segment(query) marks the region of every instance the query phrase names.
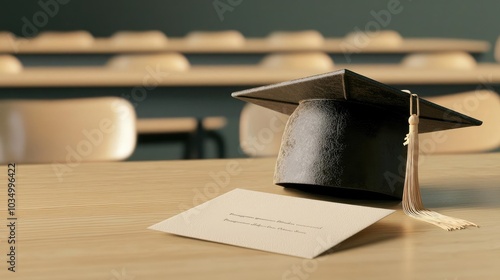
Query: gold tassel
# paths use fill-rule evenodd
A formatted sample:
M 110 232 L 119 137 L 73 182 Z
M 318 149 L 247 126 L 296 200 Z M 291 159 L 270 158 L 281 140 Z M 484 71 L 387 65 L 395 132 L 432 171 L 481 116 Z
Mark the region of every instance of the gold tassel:
M 410 94 L 410 107 L 409 128 L 409 132 L 405 139 L 404 145 L 408 145 L 406 168 L 406 173 L 403 192 L 402 207 L 405 214 L 416 219 L 430 223 L 449 231 L 467 228 L 470 226 L 478 227 L 477 225 L 471 222 L 461 219 L 450 217 L 425 208 L 422 202 L 418 178 L 418 168 L 419 146 L 418 134 L 419 112 L 419 102 L 417 94 L 412 94 L 408 91 L 402 90 Z M 413 112 L 413 99 L 415 96 L 417 103 L 417 111 L 415 115 Z

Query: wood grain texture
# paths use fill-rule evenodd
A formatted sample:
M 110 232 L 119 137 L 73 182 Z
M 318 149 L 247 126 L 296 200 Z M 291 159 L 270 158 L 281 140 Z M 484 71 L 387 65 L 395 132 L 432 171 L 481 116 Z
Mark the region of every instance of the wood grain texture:
M 404 215 L 397 203 L 384 201 L 355 201 L 302 193 L 273 185 L 272 176 L 275 162 L 274 158 L 219 160 L 106 163 L 88 163 L 75 166 L 58 181 L 50 165 L 21 165 L 17 166 L 18 229 L 18 273 L 8 272 L 5 264 L 7 230 L 5 226 L 0 226 L 0 279 L 269 279 L 498 279 L 500 272 L 498 264 L 500 253 L 500 153 L 483 154 L 436 156 L 422 156 L 420 175 L 424 201 L 427 207 L 478 223 L 482 228 L 451 232 L 446 232 L 432 225 L 414 220 Z M 395 213 L 359 233 L 323 255 L 311 261 L 298 258 L 186 238 L 145 229 L 151 225 L 234 188 L 242 188 L 278 194 L 398 209 Z M 2 224 L 6 221 L 6 182 L 0 195 L 0 216 Z M 231 176 L 225 176 L 228 165 L 237 166 L 239 174 Z M 0 181 L 7 182 L 5 166 L 1 166 Z
M 0 75 L 0 87 L 95 87 L 140 86 L 147 88 L 153 86 L 238 86 L 242 85 L 247 86 L 271 84 L 310 76 L 324 73 L 329 71 L 313 69 L 279 69 L 254 66 L 192 66 L 187 72 L 168 72 L 153 66 L 142 71 L 115 71 L 101 67 L 27 67 L 19 73 L 5 73 Z M 427 69 L 403 67 L 397 64 L 360 64 L 336 65 L 331 71 L 343 69 L 348 69 L 375 80 L 388 84 L 444 84 L 448 85 L 471 84 L 500 84 L 500 65 L 492 63 L 481 63 L 473 70 Z

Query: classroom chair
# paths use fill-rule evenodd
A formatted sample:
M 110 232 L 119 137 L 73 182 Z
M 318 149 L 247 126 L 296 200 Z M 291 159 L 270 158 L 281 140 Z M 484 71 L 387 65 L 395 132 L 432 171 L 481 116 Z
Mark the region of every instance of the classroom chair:
M 136 115 L 133 106 L 125 99 L 114 97 L 99 97 L 93 98 L 55 100 L 0 100 L 0 161 L 3 165 L 9 162 L 22 163 L 58 163 L 70 166 L 81 162 L 114 161 L 124 160 L 130 156 L 135 149 L 137 136 L 136 127 Z

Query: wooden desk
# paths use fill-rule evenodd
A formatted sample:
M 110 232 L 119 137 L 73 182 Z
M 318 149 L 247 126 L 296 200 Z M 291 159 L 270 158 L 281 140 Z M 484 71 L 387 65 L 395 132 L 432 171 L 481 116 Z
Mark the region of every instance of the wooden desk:
M 374 64 L 370 65 L 362 64 L 335 65 L 335 69 L 328 70 L 286 69 L 276 69 L 253 66 L 194 66 L 186 72 L 171 72 L 159 71 L 155 72 L 154 67 L 152 71 L 115 71 L 102 67 L 28 67 L 19 73 L 13 74 L 0 74 L 0 87 L 12 87 L 16 88 L 33 87 L 102 87 L 139 86 L 148 87 L 152 85 L 165 87 L 182 86 L 244 86 L 263 85 L 301 78 L 345 68 L 387 84 L 437 85 L 500 84 L 500 65 L 493 63 L 481 63 L 475 69 L 467 70 L 453 70 L 406 68 L 396 64 Z
M 188 133 L 195 132 L 197 128 L 198 124 L 197 118 L 187 117 L 181 118 L 146 118 L 138 119 L 136 124 L 137 126 L 137 134 L 155 134 Z M 221 129 L 227 124 L 227 119 L 223 117 L 207 117 L 202 120 L 202 124 L 203 128 L 207 131 L 212 131 L 216 130 Z
M 184 117 L 182 118 L 138 118 L 136 124 L 139 144 L 144 143 L 162 143 L 176 141 L 184 142 L 185 146 L 184 151 L 184 159 L 201 159 L 205 157 L 205 151 L 204 147 L 207 139 L 210 138 L 214 141 L 216 145 L 218 158 L 224 158 L 226 148 L 224 138 L 216 131 L 225 127 L 228 120 L 224 117 L 208 117 L 200 119 L 192 117 Z
M 34 43 L 33 40 L 18 38 L 9 45 L 0 46 L 0 53 L 41 54 L 92 54 L 115 53 L 136 53 L 173 51 L 185 53 L 258 53 L 306 51 L 321 51 L 329 53 L 400 53 L 423 52 L 456 51 L 462 51 L 474 53 L 482 53 L 487 52 L 490 48 L 490 44 L 486 41 L 480 40 L 442 38 L 405 38 L 400 46 L 366 46 L 359 48 L 343 42 L 344 38 L 326 38 L 325 42 L 322 46 L 314 47 L 309 47 L 289 45 L 273 45 L 265 38 L 247 38 L 242 46 L 220 46 L 192 45 L 183 38 L 169 38 L 169 41 L 163 46 L 142 46 L 120 45 L 114 44 L 111 38 L 95 38 L 92 44 L 88 46 L 73 47 L 52 45 L 54 46 L 41 46 Z
M 0 181 L 4 182 L 0 196 L 1 239 L 0 246 L 0 279 L 270 279 L 499 279 L 500 235 L 500 153 L 452 156 L 428 156 L 422 158 L 421 178 L 424 200 L 428 207 L 478 223 L 482 227 L 453 232 L 446 232 L 434 226 L 414 220 L 404 215 L 399 206 L 389 202 L 359 202 L 368 205 L 394 208 L 398 211 L 342 243 L 339 247 L 311 261 L 293 257 L 191 239 L 147 230 L 149 226 L 203 201 L 205 188 L 217 195 L 237 187 L 273 193 L 337 201 L 343 200 L 305 194 L 272 185 L 274 159 L 253 159 L 153 162 L 101 163 L 78 164 L 59 181 L 50 165 L 21 165 L 17 167 L 18 225 L 17 229 L 18 265 L 16 273 L 8 272 L 6 268 L 6 197 L 6 167 L 2 165 Z M 239 165 L 241 173 L 219 181 L 212 178 L 210 174 L 223 174 L 229 161 Z M 219 187 L 209 189 L 208 185 L 218 183 Z M 303 274 L 293 276 L 294 268 Z

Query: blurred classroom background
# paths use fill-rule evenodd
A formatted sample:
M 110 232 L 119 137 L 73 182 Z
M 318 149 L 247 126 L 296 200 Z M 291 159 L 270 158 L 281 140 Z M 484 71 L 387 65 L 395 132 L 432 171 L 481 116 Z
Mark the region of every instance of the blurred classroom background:
M 106 1 L 86 0 L 39 0 L 35 1 L 6 1 L 0 10 L 0 31 L 6 31 L 0 38 L 0 48 L 11 34 L 21 41 L 26 37 L 30 40 L 47 31 L 86 31 L 95 38 L 108 38 L 121 31 L 160 31 L 166 35 L 166 51 L 170 43 L 195 31 L 237 31 L 247 38 L 265 38 L 274 32 L 315 30 L 325 38 L 342 38 L 357 31 L 393 30 L 405 38 L 461 39 L 471 41 L 458 56 L 465 54 L 474 59 L 477 66 L 464 66 L 459 72 L 446 66 L 430 71 L 457 74 L 440 79 L 423 75 L 417 79 L 390 77 L 386 82 L 396 87 L 408 89 L 427 97 L 484 89 L 498 91 L 500 67 L 496 67 L 495 52 L 496 41 L 500 33 L 498 12 L 500 5 L 499 1 L 422 1 L 400 0 L 354 1 L 341 0 L 329 1 L 315 1 L 211 0 L 207 1 L 179 0 Z M 138 119 L 156 119 L 157 123 L 144 123 L 135 148 L 128 160 L 163 160 L 187 158 L 246 157 L 250 155 L 240 148 L 240 115 L 245 103 L 230 96 L 232 92 L 267 84 L 273 78 L 263 77 L 262 82 L 233 79 L 231 75 L 204 82 L 193 80 L 184 81 L 180 74 L 162 77 L 166 80 L 179 80 L 145 88 L 142 83 L 118 82 L 120 74 L 109 75 L 115 80 L 108 85 L 101 79 L 86 83 L 84 75 L 72 85 L 73 75 L 64 84 L 65 76 L 60 74 L 60 82 L 49 75 L 56 75 L 48 70 L 46 80 L 43 73 L 28 74 L 22 71 L 30 68 L 40 72 L 46 67 L 105 67 L 115 55 L 127 55 L 127 51 L 106 51 L 64 50 L 64 44 L 55 47 L 55 51 L 34 51 L 29 41 L 24 52 L 22 43 L 14 43 L 11 51 L 4 51 L 10 47 L 5 45 L 3 53 L 16 58 L 25 68 L 15 75 L 32 75 L 27 78 L 17 78 L 0 72 L 0 102 L 12 99 L 67 99 L 106 96 L 122 97 L 132 103 Z M 223 45 L 218 52 L 216 43 L 207 52 L 188 51 L 183 53 L 182 48 L 175 50 L 188 60 L 189 66 L 248 65 L 258 64 L 273 51 L 223 52 L 229 47 Z M 385 64 L 399 65 L 407 55 L 417 51 L 393 52 L 389 51 L 346 51 L 319 51 L 331 57 L 336 70 L 338 65 L 347 66 Z M 188 118 L 174 125 L 184 125 L 187 132 L 169 133 L 168 124 L 159 119 Z M 151 51 L 146 47 L 145 51 L 132 50 L 132 54 L 159 54 L 158 50 Z M 384 72 L 382 68 L 371 68 L 367 73 Z M 298 70 L 296 74 L 326 72 Z M 425 67 L 407 73 L 426 73 Z M 450 48 L 455 55 L 461 47 L 457 45 Z M 479 69 L 482 63 L 488 64 L 488 70 Z M 287 72 L 277 67 L 272 71 Z M 489 143 L 488 150 L 496 145 Z M 247 73 L 259 73 L 255 69 Z
M 493 44 L 499 35 L 495 27 L 500 20 L 497 13 L 500 5 L 496 0 L 484 0 L 480 4 L 465 0 L 451 1 L 438 1 L 424 0 L 420 1 L 402 0 L 350 1 L 346 0 L 322 1 L 279 0 L 275 1 L 253 0 L 210 0 L 206 1 L 184 0 L 103 1 L 93 0 L 82 1 L 76 0 L 59 0 L 59 9 L 56 15 L 50 16 L 46 25 L 38 28 L 38 32 L 50 30 L 86 30 L 98 37 L 105 37 L 122 30 L 161 30 L 168 36 L 179 37 L 196 30 L 237 30 L 249 37 L 263 37 L 276 30 L 303 30 L 312 29 L 317 30 L 327 37 L 341 37 L 357 28 L 363 29 L 366 24 L 374 19 L 372 13 L 387 9 L 388 3 L 398 3 L 402 10 L 399 14 L 392 16 L 391 20 L 384 29 L 396 30 L 406 37 L 429 37 L 462 38 L 485 40 Z M 51 2 L 46 0 L 32 1 L 8 1 L 2 4 L 0 23 L 2 28 L 22 37 L 23 17 L 32 21 L 34 14 L 41 10 L 40 2 Z M 225 11 L 220 3 L 229 5 L 232 9 Z M 485 59 L 492 60 L 492 53 L 486 53 Z M 221 19 L 215 6 L 223 12 Z

